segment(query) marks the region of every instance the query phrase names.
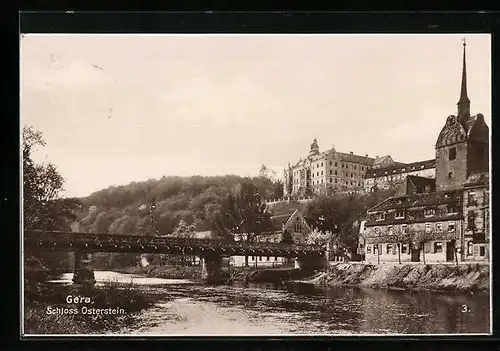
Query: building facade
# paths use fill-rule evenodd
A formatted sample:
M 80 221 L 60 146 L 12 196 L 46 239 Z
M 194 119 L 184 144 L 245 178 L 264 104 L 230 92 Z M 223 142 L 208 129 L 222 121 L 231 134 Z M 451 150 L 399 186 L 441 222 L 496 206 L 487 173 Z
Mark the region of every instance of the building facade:
M 435 178 L 435 159 L 428 160 L 405 164 L 395 164 L 387 167 L 379 168 L 372 168 L 365 174 L 364 187 L 365 192 L 369 192 L 379 190 L 386 190 L 390 188 L 397 187 L 402 184 L 407 176 L 416 176 L 430 178 Z
M 365 174 L 373 167 L 377 168 L 392 162 L 392 158 L 389 156 L 370 158 L 367 154 L 363 156 L 354 154 L 353 152 L 347 153 L 339 152 L 332 148 L 324 152 L 320 152 L 318 144 L 315 138 L 310 146 L 310 151 L 308 156 L 300 160 L 293 165 L 289 164 L 284 173 L 284 196 L 309 196 L 317 194 L 329 194 L 339 192 L 346 193 L 356 193 L 364 190 L 364 184 Z
M 464 204 L 463 208 L 464 228 L 464 261 L 470 261 L 485 260 L 489 259 L 490 224 L 489 207 L 489 177 L 488 173 L 482 172 L 480 173 L 471 173 L 465 184 L 463 192 Z
M 283 241 L 284 232 L 287 231 L 293 243 L 298 243 L 303 244 L 307 241 L 307 236 L 311 233 L 311 229 L 305 220 L 305 218 L 299 210 L 294 210 L 296 211 L 271 216 L 272 227 L 270 231 L 261 234 L 256 237 L 257 242 L 279 243 Z M 249 266 L 253 267 L 276 266 L 280 266 L 291 261 L 285 257 L 273 256 L 248 256 L 248 262 Z M 245 256 L 233 256 L 230 262 L 232 265 L 241 267 L 245 265 Z M 244 237 L 239 237 L 238 240 L 244 240 Z
M 396 196 L 388 198 L 368 211 L 364 229 L 360 236 L 359 251 L 363 251 L 366 262 L 374 263 L 399 261 L 426 262 L 454 262 L 487 260 L 489 256 L 490 221 L 489 215 L 489 129 L 482 114 L 470 116 L 470 101 L 467 96 L 465 49 L 464 45 L 462 79 L 457 116 L 453 115 L 449 116 L 439 134 L 435 146 L 435 179 L 410 175 L 401 176 L 401 183 Z M 429 165 L 428 170 L 432 170 L 431 161 L 426 161 Z M 421 169 L 425 169 L 425 164 L 421 164 Z M 408 164 L 402 168 L 408 169 Z

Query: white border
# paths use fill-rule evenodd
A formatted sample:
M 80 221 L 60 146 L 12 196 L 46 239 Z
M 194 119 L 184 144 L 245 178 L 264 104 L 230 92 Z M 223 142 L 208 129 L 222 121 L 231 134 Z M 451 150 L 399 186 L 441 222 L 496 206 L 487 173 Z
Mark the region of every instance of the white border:
M 20 307 L 20 314 L 21 326 L 20 335 L 21 339 L 65 337 L 83 338 L 108 337 L 137 339 L 138 338 L 177 337 L 189 338 L 204 337 L 280 337 L 337 337 L 369 337 L 373 336 L 380 337 L 389 337 L 400 336 L 404 337 L 435 336 L 441 337 L 452 336 L 456 337 L 467 336 L 493 336 L 493 269 L 492 211 L 492 144 L 492 126 L 489 126 L 489 242 L 489 282 L 490 314 L 489 319 L 490 333 L 484 333 L 425 334 L 372 334 L 368 333 L 342 334 L 243 334 L 236 335 L 218 334 L 24 334 L 24 258 L 23 185 L 23 162 L 22 135 L 21 88 L 19 94 L 20 125 L 19 129 L 20 181 L 19 185 L 20 193 L 20 243 L 21 251 L 20 260 L 21 274 L 20 285 L 22 293 Z M 179 33 L 174 34 L 170 33 L 148 33 L 95 33 L 90 34 L 84 33 L 43 33 L 23 34 L 19 29 L 19 42 L 22 36 L 137 36 L 202 37 L 211 36 L 265 36 L 269 37 L 282 36 L 308 37 L 329 36 L 342 36 L 346 37 L 371 36 L 461 36 L 471 37 L 488 35 L 490 40 L 490 80 L 492 67 L 491 54 L 492 37 L 491 33 L 468 33 L 464 34 L 456 33 L 356 33 L 309 33 L 305 34 L 295 33 L 218 33 L 207 34 Z M 21 67 L 19 67 L 19 83 L 22 84 L 21 73 Z M 21 60 L 21 44 L 19 50 L 19 56 Z

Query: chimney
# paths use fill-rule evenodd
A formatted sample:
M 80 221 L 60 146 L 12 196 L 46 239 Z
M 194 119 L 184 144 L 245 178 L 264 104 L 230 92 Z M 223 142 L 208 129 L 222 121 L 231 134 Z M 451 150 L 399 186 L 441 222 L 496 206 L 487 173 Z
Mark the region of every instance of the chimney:
M 377 156 L 376 154 L 375 158 L 379 158 L 378 154 Z
M 354 152 L 350 151 L 350 154 L 353 155 L 353 153 Z
M 365 154 L 365 158 L 368 158 L 368 154 Z

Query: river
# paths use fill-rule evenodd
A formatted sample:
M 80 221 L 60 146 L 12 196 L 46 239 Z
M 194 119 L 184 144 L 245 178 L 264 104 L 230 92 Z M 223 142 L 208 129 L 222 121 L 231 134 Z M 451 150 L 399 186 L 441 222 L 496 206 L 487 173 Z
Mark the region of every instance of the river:
M 155 306 L 141 312 L 135 324 L 121 330 L 117 334 L 138 335 L 269 335 L 312 334 L 316 335 L 377 334 L 435 334 L 480 333 L 485 334 L 489 332 L 489 297 L 485 295 L 455 295 L 439 293 L 394 291 L 348 288 L 319 289 L 309 285 L 278 287 L 269 285 L 236 283 L 232 285 L 207 286 L 186 280 L 159 279 L 107 271 L 95 271 L 97 284 L 109 281 L 134 284 L 141 289 L 154 289 L 163 296 Z M 59 282 L 71 282 L 72 273 L 66 273 Z

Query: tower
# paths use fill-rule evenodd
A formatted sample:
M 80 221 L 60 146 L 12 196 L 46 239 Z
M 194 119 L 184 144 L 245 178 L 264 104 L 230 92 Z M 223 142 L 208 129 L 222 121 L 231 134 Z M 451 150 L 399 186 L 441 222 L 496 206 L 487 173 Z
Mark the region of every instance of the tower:
M 315 139 L 314 137 L 313 141 L 310 146 L 310 153 L 308 154 L 312 155 L 310 156 L 319 154 L 319 148 L 316 137 Z
M 463 62 L 462 75 L 459 100 L 457 104 L 457 116 L 451 115 L 446 119 L 446 122 L 439 135 L 435 146 L 436 152 L 436 190 L 441 191 L 458 189 L 462 187 L 470 173 L 475 172 L 488 172 L 489 167 L 488 158 L 489 136 L 489 129 L 485 122 L 482 114 L 470 116 L 470 101 L 467 94 L 466 54 L 465 49 L 466 44 L 464 39 L 463 48 Z

